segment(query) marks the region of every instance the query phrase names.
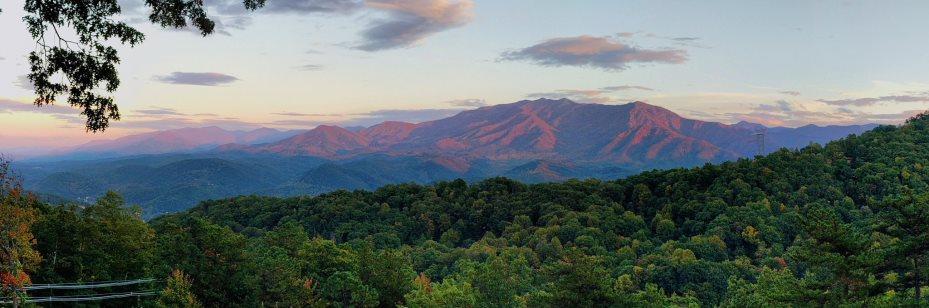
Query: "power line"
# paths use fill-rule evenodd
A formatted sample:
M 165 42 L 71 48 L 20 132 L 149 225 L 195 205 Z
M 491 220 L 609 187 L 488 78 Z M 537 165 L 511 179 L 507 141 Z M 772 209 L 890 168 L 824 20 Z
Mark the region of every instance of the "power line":
M 81 282 L 67 282 L 59 283 L 37 284 L 32 284 L 32 286 L 58 285 L 84 285 L 95 284 L 108 283 L 121 282 L 134 281 L 148 279 L 153 279 L 151 278 L 142 278 L 140 279 L 131 279 L 117 280 L 103 281 Z
M 74 302 L 95 301 L 133 297 L 154 296 L 160 292 L 156 290 L 145 290 L 141 291 L 136 291 L 95 294 L 69 295 L 28 298 L 22 302 L 26 303 L 65 302 Z M 145 278 L 143 279 L 104 281 L 81 283 L 36 284 L 22 288 L 23 291 L 50 290 L 78 290 L 117 287 L 150 283 L 158 281 L 157 279 L 151 278 Z M 14 302 L 9 298 L 0 298 L 0 304 L 10 304 Z
M 95 295 L 56 296 L 54 297 L 28 298 L 22 302 L 27 303 L 63 302 L 72 302 L 95 301 L 110 299 L 115 299 L 131 297 L 135 297 L 152 296 L 156 295 L 160 292 L 156 290 L 147 290 L 145 291 L 139 291 L 116 293 L 111 293 Z M 3 299 L 5 300 L 0 300 L 0 304 L 12 304 L 11 300 Z
M 37 290 L 71 290 L 88 289 L 110 287 L 133 285 L 138 284 L 154 282 L 157 279 L 149 278 L 147 279 L 130 280 L 110 281 L 83 283 L 72 283 L 50 284 L 41 284 L 31 285 L 22 289 L 28 291 Z

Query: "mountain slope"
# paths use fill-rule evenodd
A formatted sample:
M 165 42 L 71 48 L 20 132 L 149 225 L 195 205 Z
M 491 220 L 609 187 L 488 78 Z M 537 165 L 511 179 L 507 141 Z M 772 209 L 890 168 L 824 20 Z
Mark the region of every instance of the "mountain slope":
M 758 154 L 755 133 L 759 128 L 756 124 L 744 123 L 733 125 L 686 119 L 666 109 L 640 102 L 619 105 L 579 104 L 566 99 L 555 100 L 539 99 L 485 107 L 462 112 L 452 117 L 416 124 L 397 122 L 387 122 L 364 129 L 353 131 L 333 126 L 321 126 L 291 138 L 267 145 L 237 147 L 241 151 L 337 158 L 346 158 L 373 153 L 379 153 L 396 156 L 447 155 L 470 159 L 515 160 L 567 160 L 580 162 L 621 164 L 646 168 L 684 166 L 731 159 Z M 815 127 L 771 128 L 767 148 L 793 147 L 811 142 L 824 142 L 852 133 L 858 133 L 874 126 L 845 126 Z
M 370 141 L 370 145 L 374 147 L 383 147 L 393 145 L 401 142 L 407 139 L 415 128 L 416 129 L 419 125 L 410 123 L 395 121 L 387 121 L 358 131 L 357 133 Z
M 352 153 L 355 151 L 364 151 L 370 143 L 369 139 L 359 134 L 337 126 L 321 125 L 313 129 L 271 144 L 263 145 L 247 150 L 253 152 L 267 152 L 285 155 L 302 155 L 332 157 Z
M 724 124 L 685 119 L 666 109 L 638 102 L 621 105 L 579 104 L 566 99 L 555 100 L 539 99 L 466 111 L 450 118 L 424 123 L 414 131 L 403 149 L 414 151 L 441 150 L 469 155 L 502 159 L 521 158 L 546 158 L 555 157 L 563 159 L 643 165 L 658 164 L 662 162 L 687 163 L 729 159 L 745 155 L 747 148 L 740 145 L 750 140 L 750 133 L 743 129 Z

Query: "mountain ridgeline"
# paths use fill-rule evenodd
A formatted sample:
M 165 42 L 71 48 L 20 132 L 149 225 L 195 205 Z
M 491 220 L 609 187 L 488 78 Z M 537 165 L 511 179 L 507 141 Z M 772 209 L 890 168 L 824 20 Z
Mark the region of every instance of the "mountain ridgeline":
M 207 151 L 221 145 L 233 143 L 242 144 L 260 144 L 277 141 L 295 135 L 301 131 L 284 131 L 268 128 L 261 128 L 248 131 L 232 131 L 213 126 L 200 128 L 186 128 L 131 135 L 111 140 L 105 140 L 95 141 L 71 148 L 46 158 L 53 160 L 80 159 L 107 157 L 120 157 L 144 154 L 182 153 Z
M 759 155 L 758 125 L 747 123 L 731 125 L 687 119 L 666 109 L 639 102 L 620 105 L 580 104 L 566 99 L 557 100 L 540 99 L 485 107 L 461 112 L 455 116 L 417 124 L 391 121 L 360 129 L 324 125 L 305 131 L 280 131 L 265 129 L 248 132 L 229 132 L 216 128 L 188 129 L 151 133 L 87 145 L 71 153 L 69 157 L 106 154 L 112 158 L 82 161 L 68 160 L 26 162 L 18 165 L 27 177 L 27 188 L 58 197 L 88 201 L 110 190 L 120 191 L 132 203 L 140 204 L 149 216 L 186 209 L 200 200 L 247 194 L 285 196 L 320 193 L 340 189 L 372 189 L 392 183 L 428 183 L 459 178 L 471 181 L 497 176 L 505 176 L 527 182 L 561 181 L 573 178 L 614 179 L 657 168 L 687 167 Z M 797 148 L 813 143 L 822 143 L 851 134 L 860 134 L 876 125 L 827 126 L 823 127 L 810 125 L 798 128 L 766 127 L 766 147 L 769 152 L 782 147 Z
M 149 276 L 169 279 L 159 302 L 201 303 L 205 306 L 485 307 L 920 307 L 929 305 L 924 297 L 929 251 L 929 132 L 929 115 L 924 113 L 899 126 L 881 126 L 865 133 L 798 149 L 781 149 L 767 155 L 690 168 L 656 170 L 608 181 L 593 179 L 530 184 L 499 177 L 469 183 L 460 179 L 423 185 L 410 183 L 388 185 L 374 190 L 336 191 L 314 196 L 287 197 L 243 196 L 206 201 L 184 212 L 160 216 L 146 223 L 113 192 L 84 208 L 40 205 L 34 234 L 38 252 L 47 259 L 32 271 L 35 284 Z M 374 174 L 341 175 L 345 171 L 323 164 L 320 176 L 349 178 Z M 565 172 L 560 167 L 541 162 L 514 169 Z M 386 173 L 410 167 L 398 164 Z
M 731 125 L 686 119 L 666 109 L 638 102 L 621 105 L 579 104 L 566 99 L 556 100 L 540 99 L 468 110 L 448 118 L 416 124 L 400 122 L 387 122 L 353 132 L 337 126 L 323 126 L 271 144 L 248 146 L 225 146 L 223 150 L 290 155 L 320 156 L 335 159 L 377 153 L 399 156 L 429 155 L 462 157 L 470 160 L 481 158 L 496 160 L 544 160 L 616 164 L 647 169 L 668 166 L 693 165 L 761 154 L 755 134 L 760 128 L 742 123 Z M 770 130 L 774 138 L 769 141 L 772 148 L 804 146 L 811 142 L 823 142 L 868 130 L 875 125 L 820 127 L 811 125 L 795 129 L 778 127 Z

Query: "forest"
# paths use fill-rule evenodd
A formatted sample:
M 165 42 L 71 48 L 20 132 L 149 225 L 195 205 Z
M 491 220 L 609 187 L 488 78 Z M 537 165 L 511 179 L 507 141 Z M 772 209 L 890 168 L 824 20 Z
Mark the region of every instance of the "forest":
M 146 287 L 157 290 L 156 296 L 94 302 L 89 305 L 165 307 L 289 306 L 418 307 L 597 307 L 921 306 L 929 304 L 923 297 L 929 237 L 929 115 L 923 113 L 898 126 L 881 126 L 864 134 L 793 150 L 783 149 L 768 155 L 687 169 L 656 170 L 613 181 L 581 180 L 527 185 L 501 177 L 473 183 L 457 180 L 424 185 L 410 184 L 390 185 L 371 191 L 338 191 L 321 195 L 286 198 L 250 196 L 204 201 L 187 212 L 142 221 L 139 207 L 127 206 L 120 195 L 111 191 L 91 205 L 51 205 L 39 201 L 18 187 L 14 176 L 3 170 L 0 212 L 2 291 L 6 300 L 45 296 L 25 289 L 31 285 L 155 278 Z

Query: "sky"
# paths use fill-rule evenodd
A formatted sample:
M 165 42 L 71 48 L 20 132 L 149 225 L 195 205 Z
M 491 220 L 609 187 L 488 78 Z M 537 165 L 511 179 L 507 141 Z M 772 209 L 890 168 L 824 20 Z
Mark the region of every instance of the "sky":
M 148 9 L 141 0 L 120 0 L 124 13 L 118 17 L 146 34 L 145 42 L 135 47 L 119 47 L 121 86 L 113 95 L 124 117 L 104 133 L 85 133 L 79 113 L 66 105 L 34 108 L 26 55 L 37 46 L 23 25 L 23 0 L 3 0 L 0 10 L 0 151 L 22 151 L 63 147 L 153 130 L 193 127 L 308 129 L 321 124 L 365 126 L 388 120 L 419 122 L 449 116 L 463 110 L 536 98 L 569 98 L 582 103 L 620 104 L 639 100 L 668 109 L 689 118 L 730 123 L 746 120 L 771 126 L 788 126 L 898 122 L 929 107 L 929 22 L 927 1 L 724 1 L 385 0 L 269 0 L 266 8 L 246 13 L 238 0 L 206 0 L 209 15 L 217 20 L 217 33 L 204 38 L 191 29 L 163 29 L 147 22 Z

